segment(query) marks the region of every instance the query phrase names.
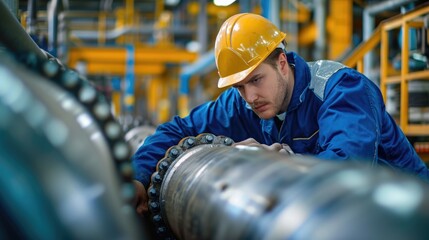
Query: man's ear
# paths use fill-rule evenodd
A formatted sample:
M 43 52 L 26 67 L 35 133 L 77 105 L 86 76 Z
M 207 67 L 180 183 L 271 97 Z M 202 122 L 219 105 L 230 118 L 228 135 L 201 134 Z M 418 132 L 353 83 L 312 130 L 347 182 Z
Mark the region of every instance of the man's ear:
M 288 70 L 288 63 L 287 58 L 285 54 L 286 53 L 280 53 L 278 59 L 279 69 L 282 73 L 286 74 Z

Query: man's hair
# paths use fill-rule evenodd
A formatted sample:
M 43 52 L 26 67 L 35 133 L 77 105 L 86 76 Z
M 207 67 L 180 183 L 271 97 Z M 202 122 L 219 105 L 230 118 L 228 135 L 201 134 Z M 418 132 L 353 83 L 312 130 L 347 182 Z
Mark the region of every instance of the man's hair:
M 277 61 L 280 54 L 284 52 L 285 54 L 286 52 L 281 48 L 275 48 L 270 54 L 264 61 L 264 63 L 266 63 L 270 65 L 275 69 L 277 66 Z

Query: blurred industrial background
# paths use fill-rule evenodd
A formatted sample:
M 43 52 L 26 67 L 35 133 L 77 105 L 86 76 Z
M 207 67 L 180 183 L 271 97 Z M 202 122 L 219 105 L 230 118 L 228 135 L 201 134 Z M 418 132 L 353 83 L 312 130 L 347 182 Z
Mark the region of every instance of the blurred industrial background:
M 192 107 L 216 97 L 220 91 L 216 86 L 217 73 L 215 68 L 213 50 L 214 38 L 222 22 L 231 15 L 241 12 L 255 12 L 269 18 L 287 33 L 288 50 L 297 52 L 309 61 L 319 59 L 336 60 L 357 68 L 381 86 L 386 99 L 389 112 L 398 118 L 398 122 L 422 154 L 428 151 L 429 147 L 424 136 L 429 130 L 427 126 L 414 125 L 429 123 L 428 101 L 427 66 L 428 43 L 427 36 L 428 18 L 425 9 L 416 11 L 426 1 L 406 0 L 283 0 L 279 1 L 255 0 L 222 2 L 203 0 L 80 0 L 29 1 L 6 1 L 26 31 L 38 45 L 70 67 L 89 79 L 111 101 L 113 114 L 127 131 L 139 125 L 156 126 L 177 114 L 184 117 Z M 408 67 L 406 71 L 401 71 L 402 62 Z M 405 53 L 409 58 L 401 58 Z
M 218 76 L 214 59 L 213 47 L 217 32 L 224 20 L 237 13 L 244 12 L 258 13 L 271 20 L 287 34 L 287 50 L 297 52 L 307 60 L 327 59 L 339 61 L 364 73 L 380 86 L 389 112 L 396 120 L 424 161 L 429 162 L 429 3 L 425 0 L 240 0 L 232 1 L 184 0 L 1 0 L 0 77 L 0 143 L 2 172 L 0 177 L 3 193 L 0 197 L 0 211 L 8 221 L 0 227 L 0 238 L 12 236 L 27 238 L 44 236 L 48 239 L 89 239 L 140 238 L 146 234 L 136 230 L 145 225 L 134 218 L 134 209 L 127 205 L 132 197 L 132 170 L 128 161 L 132 153 L 157 126 L 175 115 L 186 116 L 193 107 L 217 97 L 222 90 L 217 88 Z M 70 210 L 76 203 L 94 210 L 84 215 Z M 77 192 L 86 191 L 85 198 L 77 199 L 70 191 L 63 196 L 64 185 Z M 38 153 L 55 172 L 37 166 Z M 13 208 L 25 199 L 31 202 L 21 204 L 30 217 L 24 217 L 20 209 Z M 43 212 L 50 216 L 49 221 L 41 222 L 36 218 Z M 12 185 L 1 182 L 15 178 Z M 99 221 L 101 215 L 110 218 Z M 95 195 L 100 196 L 94 206 Z M 113 187 L 105 189 L 106 183 Z

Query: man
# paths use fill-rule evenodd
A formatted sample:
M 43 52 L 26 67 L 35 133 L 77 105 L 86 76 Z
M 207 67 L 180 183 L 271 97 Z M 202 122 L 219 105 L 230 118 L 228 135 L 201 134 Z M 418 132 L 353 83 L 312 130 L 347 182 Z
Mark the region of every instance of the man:
M 227 136 L 241 144 L 260 145 L 276 150 L 281 150 L 285 143 L 296 153 L 313 155 L 321 159 L 367 161 L 374 165 L 379 164 L 402 170 L 428 179 L 428 170 L 395 122 L 386 111 L 379 88 L 363 75 L 339 63 L 328 61 L 305 62 L 301 57 L 292 52 L 286 53 L 284 41 L 286 35 L 265 18 L 255 14 L 244 13 L 235 15 L 226 20 L 218 33 L 215 44 L 215 58 L 220 77 L 218 84 L 220 88 L 232 86 L 220 95 L 217 100 L 198 106 L 185 118 L 174 117 L 172 121 L 159 126 L 155 134 L 145 140 L 144 144 L 133 157 L 133 162 L 136 169 L 137 212 L 144 213 L 147 209 L 147 198 L 146 191 L 158 160 L 162 158 L 169 147 L 176 145 L 185 136 L 195 136 L 201 133 L 210 133 Z

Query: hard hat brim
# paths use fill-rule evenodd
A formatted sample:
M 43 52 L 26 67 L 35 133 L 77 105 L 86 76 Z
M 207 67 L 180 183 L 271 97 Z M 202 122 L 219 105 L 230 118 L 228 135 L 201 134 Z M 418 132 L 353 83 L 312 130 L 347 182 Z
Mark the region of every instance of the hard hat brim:
M 218 83 L 218 88 L 222 88 L 227 87 L 242 81 L 243 80 L 257 67 L 261 64 L 260 63 L 253 66 L 242 71 L 222 78 L 219 78 Z

